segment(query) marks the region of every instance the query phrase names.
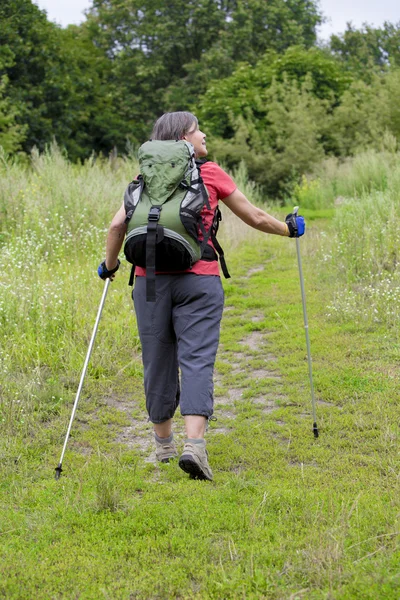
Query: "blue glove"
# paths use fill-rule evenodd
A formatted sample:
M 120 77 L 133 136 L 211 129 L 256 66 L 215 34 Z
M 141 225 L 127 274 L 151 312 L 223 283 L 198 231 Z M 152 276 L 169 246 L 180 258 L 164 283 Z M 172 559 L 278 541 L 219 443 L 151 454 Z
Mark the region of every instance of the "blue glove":
M 99 277 L 104 280 L 111 277 L 119 268 L 120 264 L 120 260 L 118 258 L 117 262 L 117 266 L 113 269 L 111 270 L 107 270 L 105 261 L 102 262 L 98 268 L 97 272 L 98 272 Z
M 304 217 L 300 216 L 291 213 L 285 217 L 285 222 L 288 226 L 289 232 L 289 237 L 293 238 L 294 237 L 301 237 L 305 232 L 305 224 Z

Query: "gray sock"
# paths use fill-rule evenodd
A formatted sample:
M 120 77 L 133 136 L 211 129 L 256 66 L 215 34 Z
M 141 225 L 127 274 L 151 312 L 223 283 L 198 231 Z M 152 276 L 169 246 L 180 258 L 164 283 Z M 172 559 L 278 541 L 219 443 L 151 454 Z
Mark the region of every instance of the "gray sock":
M 190 443 L 199 444 L 206 443 L 204 439 L 200 438 L 189 438 L 185 440 L 185 444 L 186 442 Z
M 154 436 L 157 442 L 163 444 L 169 444 L 172 442 L 173 438 L 173 433 L 167 438 L 160 438 L 154 431 Z

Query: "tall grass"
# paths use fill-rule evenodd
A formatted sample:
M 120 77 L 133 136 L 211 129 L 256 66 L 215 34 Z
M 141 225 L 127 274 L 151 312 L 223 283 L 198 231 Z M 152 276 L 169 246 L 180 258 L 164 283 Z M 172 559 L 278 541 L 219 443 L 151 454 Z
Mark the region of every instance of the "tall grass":
M 390 186 L 384 192 L 376 191 L 362 194 L 346 201 L 337 213 L 334 222 L 336 233 L 335 261 L 344 278 L 350 282 L 355 282 L 378 277 L 392 276 L 398 273 L 400 262 L 400 232 L 397 225 L 399 217 L 400 205 L 400 188 Z
M 294 194 L 294 202 L 299 204 L 303 208 L 316 209 L 316 210 L 338 206 L 347 198 L 357 197 L 377 191 L 383 192 L 390 188 L 394 188 L 400 183 L 400 157 L 399 153 L 387 151 L 377 152 L 373 150 L 369 150 L 354 157 L 342 161 L 332 158 L 326 160 L 315 167 L 312 175 L 304 175 L 300 184 L 295 187 Z
M 102 289 L 96 271 L 104 251 L 105 235 L 110 219 L 121 203 L 126 185 L 137 173 L 137 165 L 133 159 L 91 159 L 80 165 L 71 164 L 57 147 L 53 146 L 44 154 L 33 153 L 31 166 L 24 166 L 3 159 L 0 163 L 0 246 L 0 318 L 2 342 L 0 346 L 1 397 L 0 408 L 2 421 L 12 429 L 30 424 L 35 413 L 39 412 L 44 421 L 59 409 L 68 390 L 68 381 L 82 366 Z M 111 321 L 107 325 L 118 338 L 124 335 L 124 323 Z M 108 358 L 100 352 L 100 367 L 107 371 Z M 66 386 L 58 385 L 60 375 Z M 119 309 L 127 305 L 120 299 Z M 112 292 L 118 295 L 118 286 Z
M 337 290 L 334 302 L 330 305 L 331 314 L 340 315 L 345 318 L 360 318 L 393 326 L 400 323 L 400 234 L 398 224 L 400 212 L 400 155 L 393 153 L 377 153 L 372 151 L 363 154 L 328 174 L 325 170 L 325 182 L 321 189 L 331 190 L 325 197 L 333 198 L 336 193 L 342 195 L 336 196 L 336 207 L 331 232 L 323 244 L 323 269 L 328 268 L 337 280 Z

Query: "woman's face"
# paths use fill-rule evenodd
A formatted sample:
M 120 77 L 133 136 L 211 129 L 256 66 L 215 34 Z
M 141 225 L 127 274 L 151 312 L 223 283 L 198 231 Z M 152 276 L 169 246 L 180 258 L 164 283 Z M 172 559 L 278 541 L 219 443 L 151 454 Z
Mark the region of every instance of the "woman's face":
M 208 154 L 205 140 L 206 136 L 203 132 L 199 130 L 198 125 L 194 124 L 189 132 L 183 138 L 192 144 L 194 148 L 196 158 L 204 157 Z

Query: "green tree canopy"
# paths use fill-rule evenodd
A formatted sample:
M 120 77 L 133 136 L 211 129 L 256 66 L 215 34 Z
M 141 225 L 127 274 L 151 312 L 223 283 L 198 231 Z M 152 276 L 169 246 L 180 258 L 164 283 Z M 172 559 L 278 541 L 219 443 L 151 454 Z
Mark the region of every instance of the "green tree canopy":
M 9 80 L 9 93 L 11 101 L 20 107 L 20 119 L 28 127 L 27 136 L 24 146 L 27 150 L 35 144 L 42 148 L 42 140 L 50 140 L 53 133 L 50 112 L 57 113 L 57 105 L 60 100 L 59 82 L 55 76 L 57 71 L 58 39 L 56 27 L 47 21 L 45 13 L 41 11 L 30 0 L 4 0 L 0 6 L 0 18 L 2 25 L 0 32 L 0 46 L 7 51 L 9 59 L 5 67 L 5 73 Z
M 310 47 L 316 42 L 316 26 L 322 21 L 315 0 L 200 0 L 175 0 L 167 3 L 162 0 L 94 0 L 92 8 L 89 12 L 88 25 L 94 43 L 105 51 L 112 61 L 112 80 L 118 87 L 116 104 L 126 122 L 130 124 L 138 140 L 147 135 L 153 119 L 168 110 L 188 109 L 207 88 L 211 80 L 231 75 L 238 61 L 248 61 L 252 66 L 267 49 L 280 53 L 295 43 Z
M 353 155 L 369 147 L 381 150 L 388 136 L 394 140 L 395 145 L 400 143 L 400 105 L 398 100 L 400 93 L 400 68 L 395 68 L 384 74 L 375 74 L 369 84 L 361 80 L 355 80 L 350 87 L 344 94 L 340 106 L 336 109 L 332 123 L 332 134 L 335 138 L 339 154 L 343 156 Z
M 245 119 L 249 115 L 262 120 L 267 110 L 266 94 L 273 81 L 282 82 L 283 80 L 292 81 L 300 87 L 307 78 L 311 83 L 310 93 L 322 100 L 327 100 L 329 106 L 333 107 L 338 103 L 341 96 L 351 83 L 352 79 L 339 62 L 325 51 L 315 47 L 308 49 L 296 46 L 289 48 L 282 56 L 276 53 L 268 52 L 258 61 L 254 68 L 245 63 L 240 65 L 231 76 L 219 81 L 213 82 L 201 99 L 198 106 L 199 117 L 204 121 L 211 134 L 222 137 L 228 138 L 233 136 L 232 120 L 242 115 Z
M 65 30 L 48 21 L 45 13 L 29 0 L 2 0 L 0 7 L 0 42 L 2 62 L 1 74 L 7 77 L 8 85 L 6 91 L 9 103 L 16 108 L 16 121 L 26 132 L 23 147 L 28 153 L 34 145 L 41 150 L 55 138 L 67 148 L 69 154 L 73 159 L 90 154 L 93 150 L 108 151 L 117 140 L 122 142 L 126 137 L 115 113 L 112 97 L 104 84 L 108 77 L 109 62 L 102 51 L 94 46 L 85 28 L 71 27 Z
M 342 61 L 346 68 L 354 72 L 358 78 L 369 81 L 374 72 L 380 72 L 387 69 L 390 66 L 400 66 L 400 21 L 398 25 L 387 23 L 381 28 L 373 28 L 367 25 L 358 30 L 348 24 L 346 31 L 341 35 L 332 35 L 330 41 L 330 49 L 333 54 Z
M 4 74 L 0 79 L 0 145 L 7 154 L 11 154 L 20 149 L 25 137 L 25 127 L 18 124 L 17 125 L 16 118 L 18 114 L 18 110 L 16 106 L 13 106 L 7 95 L 8 79 Z
M 289 190 L 292 183 L 304 172 L 311 169 L 314 163 L 319 162 L 326 155 L 323 140 L 329 131 L 330 116 L 328 112 L 329 102 L 318 98 L 313 91 L 313 82 L 309 73 L 301 84 L 284 74 L 281 80 L 273 76 L 268 86 L 261 90 L 247 88 L 247 98 L 244 93 L 237 100 L 238 104 L 233 107 L 225 106 L 227 118 L 227 130 L 224 135 L 216 135 L 211 125 L 209 130 L 207 120 L 201 122 L 203 130 L 212 132 L 209 139 L 210 154 L 215 156 L 227 166 L 234 167 L 244 160 L 251 178 L 263 187 L 264 191 L 271 196 L 280 196 Z M 240 102 L 242 106 L 239 110 L 235 110 Z
M 115 146 L 123 152 L 128 141 L 136 145 L 148 136 L 154 119 L 166 111 L 192 109 L 199 117 L 216 158 L 232 167 L 245 159 L 251 175 L 272 194 L 282 193 L 296 177 L 326 154 L 346 156 L 365 146 L 379 147 L 383 139 L 400 140 L 399 77 L 400 53 L 400 26 L 388 23 L 377 29 L 366 26 L 359 30 L 349 26 L 342 36 L 333 36 L 325 47 L 317 47 L 316 29 L 322 20 L 317 0 L 98 0 L 94 0 L 83 25 L 63 29 L 50 21 L 32 0 L 1 0 L 0 7 L 0 143 L 10 153 L 23 149 L 28 152 L 36 145 L 40 151 L 55 138 L 73 160 L 86 157 L 93 152 L 108 153 Z

